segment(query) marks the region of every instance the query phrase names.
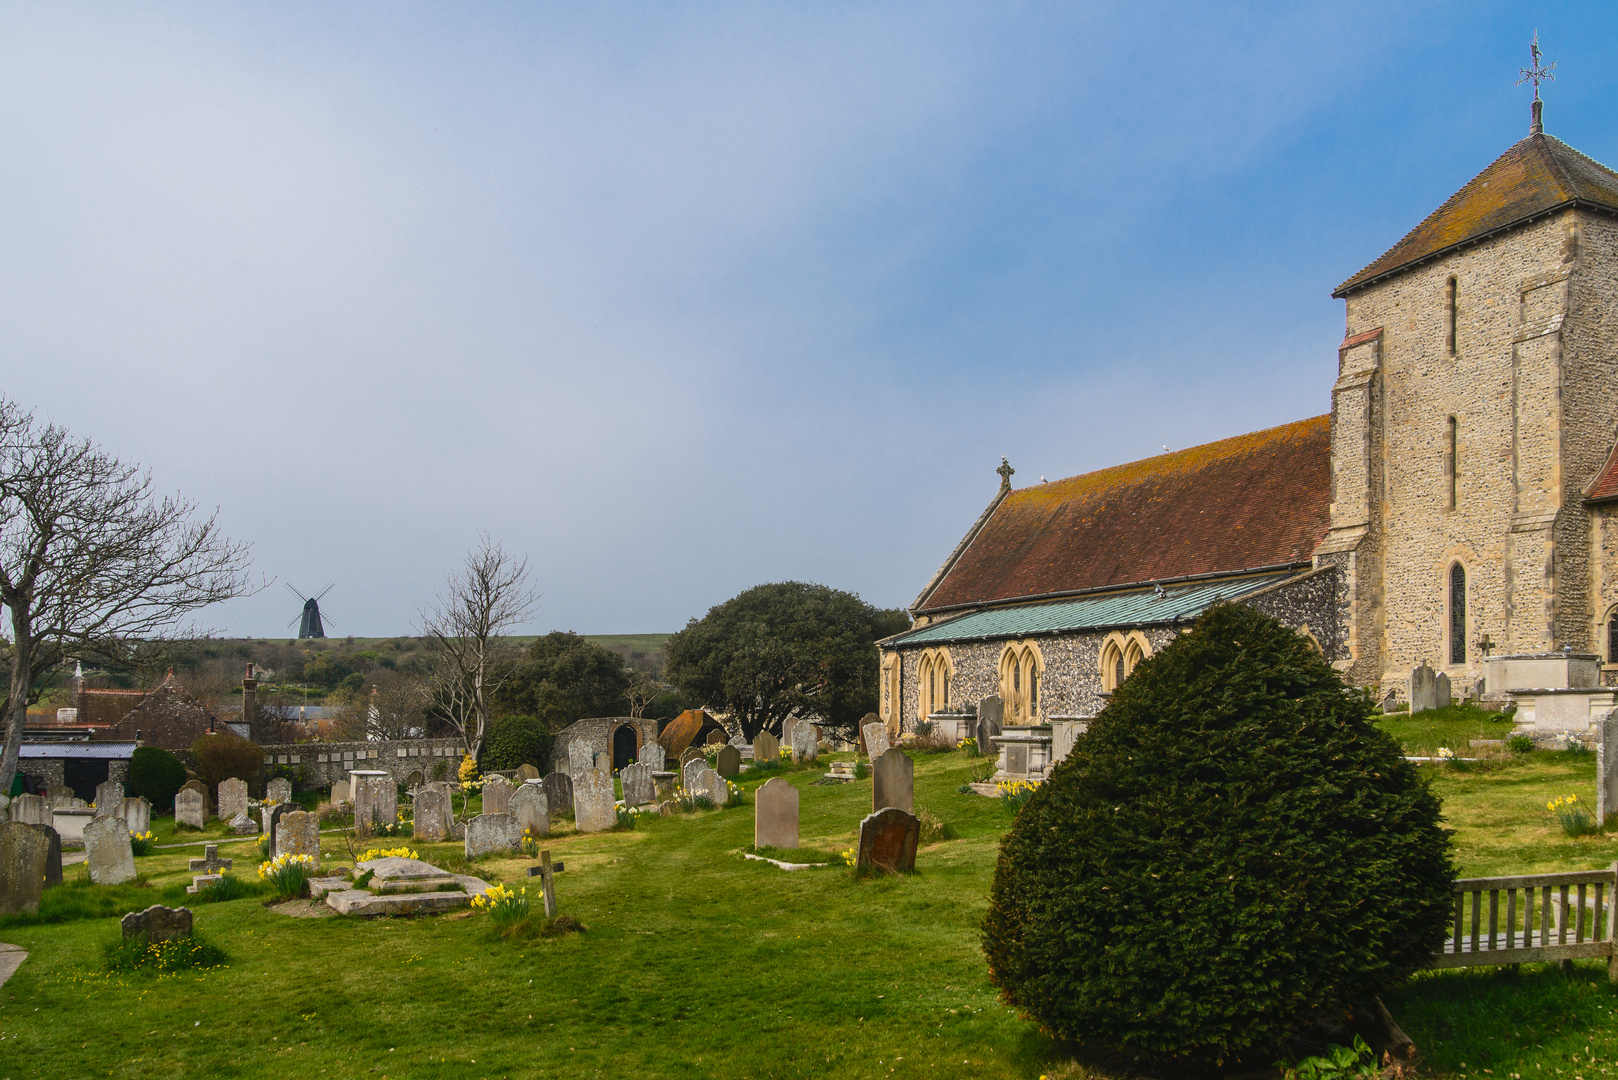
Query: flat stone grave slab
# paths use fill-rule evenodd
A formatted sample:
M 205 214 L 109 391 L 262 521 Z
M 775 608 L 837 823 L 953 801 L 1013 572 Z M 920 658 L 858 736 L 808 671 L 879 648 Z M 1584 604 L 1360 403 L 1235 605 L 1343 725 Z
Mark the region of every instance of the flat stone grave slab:
M 455 876 L 446 871 L 419 860 L 396 856 L 388 856 L 357 863 L 360 872 L 371 871 L 370 887 L 379 893 L 429 892 L 449 888 L 457 884 Z
M 390 856 L 357 864 L 361 873 L 367 870 L 374 872 L 367 889 L 355 889 L 351 881 L 340 876 L 310 879 L 311 897 L 323 898 L 328 905 L 341 914 L 380 916 L 425 914 L 469 907 L 472 897 L 485 893 L 490 887 L 487 882 L 469 875 L 455 875 L 419 860 Z

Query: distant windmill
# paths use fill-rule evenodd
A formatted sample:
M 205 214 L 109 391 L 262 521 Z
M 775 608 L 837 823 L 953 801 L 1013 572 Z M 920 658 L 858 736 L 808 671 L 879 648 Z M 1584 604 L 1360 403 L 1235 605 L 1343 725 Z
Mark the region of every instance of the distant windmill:
M 302 614 L 287 624 L 290 628 L 293 622 L 299 623 L 298 638 L 322 638 L 326 637 L 318 601 L 332 589 L 335 583 L 329 583 L 317 595 L 306 597 L 290 583 L 283 583 L 303 604 Z

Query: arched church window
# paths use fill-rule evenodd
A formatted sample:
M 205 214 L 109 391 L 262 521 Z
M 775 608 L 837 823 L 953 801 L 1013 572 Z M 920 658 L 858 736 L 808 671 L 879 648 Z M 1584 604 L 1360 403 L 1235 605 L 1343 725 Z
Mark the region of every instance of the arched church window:
M 1458 562 L 1451 566 L 1449 577 L 1449 660 L 1450 664 L 1464 664 L 1466 659 L 1466 574 L 1463 566 Z
M 1124 682 L 1127 677 L 1126 662 L 1121 652 L 1116 655 L 1112 690 L 1117 689 Z
M 1608 648 L 1607 663 L 1612 664 L 1618 664 L 1618 610 L 1615 610 L 1608 620 Z

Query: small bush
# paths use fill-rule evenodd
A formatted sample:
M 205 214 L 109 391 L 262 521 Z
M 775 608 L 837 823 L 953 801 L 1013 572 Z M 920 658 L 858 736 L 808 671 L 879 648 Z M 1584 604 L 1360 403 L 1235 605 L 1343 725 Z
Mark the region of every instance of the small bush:
M 869 769 L 864 759 L 856 759 L 854 766 L 853 775 L 856 780 L 864 780 L 869 774 Z
M 307 878 L 319 868 L 313 856 L 288 853 L 261 864 L 258 870 L 259 876 L 267 882 L 275 895 L 281 899 L 291 899 L 303 896 L 307 890 Z
M 1512 734 L 1503 741 L 1505 749 L 1515 754 L 1527 754 L 1533 752 L 1536 748 L 1534 740 L 1529 736 L 1522 734 Z
M 196 933 L 189 938 L 150 942 L 143 935 L 110 943 L 104 946 L 105 970 L 116 972 L 130 972 L 142 970 L 163 974 L 187 970 L 219 968 L 229 963 L 225 952 Z
M 1276 1062 L 1275 1066 L 1285 1080 L 1376 1080 L 1381 1074 L 1374 1051 L 1365 1043 L 1362 1037 L 1356 1035 L 1352 1047 L 1329 1045 L 1325 1055 L 1303 1058 L 1291 1067 L 1284 1062 Z
M 147 798 L 154 810 L 167 810 L 172 807 L 174 796 L 186 781 L 186 768 L 178 757 L 166 750 L 156 747 L 138 747 L 131 757 L 128 773 L 129 788 L 133 796 Z

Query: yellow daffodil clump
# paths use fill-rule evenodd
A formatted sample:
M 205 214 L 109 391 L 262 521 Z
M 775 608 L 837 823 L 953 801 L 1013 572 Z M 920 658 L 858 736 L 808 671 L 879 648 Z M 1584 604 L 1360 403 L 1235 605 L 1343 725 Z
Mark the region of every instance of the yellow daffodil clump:
M 369 849 L 360 857 L 359 862 L 363 862 L 386 857 L 396 857 L 412 859 L 420 858 L 416 852 L 405 847 L 388 849 Z

